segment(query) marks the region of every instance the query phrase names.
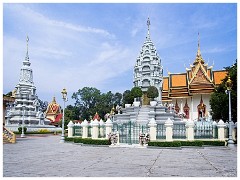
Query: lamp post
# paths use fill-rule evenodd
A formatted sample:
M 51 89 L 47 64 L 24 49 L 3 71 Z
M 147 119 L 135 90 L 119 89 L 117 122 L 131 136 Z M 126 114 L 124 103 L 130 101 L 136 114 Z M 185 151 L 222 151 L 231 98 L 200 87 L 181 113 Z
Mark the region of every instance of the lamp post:
M 63 100 L 64 104 L 63 108 L 63 112 L 62 127 L 62 133 L 60 141 L 60 143 L 64 143 L 65 142 L 64 131 L 64 117 L 65 117 L 64 113 L 65 107 L 65 103 L 67 100 L 67 92 L 65 88 L 64 88 L 61 93 L 62 93 Z
M 24 122 L 25 108 L 27 106 L 23 105 L 22 106 L 22 111 L 23 109 L 22 113 L 23 117 L 22 115 L 22 131 L 21 138 L 24 138 L 25 137 L 24 130 Z
M 232 137 L 232 125 L 231 110 L 231 94 L 232 86 L 233 86 L 232 82 L 230 78 L 230 76 L 228 76 L 228 79 L 226 83 L 227 91 L 227 92 L 229 96 L 229 133 L 228 144 L 234 144 Z

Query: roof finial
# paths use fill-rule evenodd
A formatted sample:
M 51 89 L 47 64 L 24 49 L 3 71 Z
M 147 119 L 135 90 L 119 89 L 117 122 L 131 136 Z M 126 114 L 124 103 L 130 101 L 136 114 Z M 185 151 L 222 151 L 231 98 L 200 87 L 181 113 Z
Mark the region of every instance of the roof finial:
M 148 30 L 147 39 L 150 39 L 150 31 L 149 33 L 150 25 L 150 21 L 149 16 L 147 22 Z
M 200 47 L 200 36 L 198 31 L 198 47 L 197 56 L 201 56 Z
M 28 45 L 29 39 L 28 34 L 26 39 L 27 45 L 27 49 L 26 56 L 25 60 L 28 61 L 29 61 L 28 49 Z
M 150 21 L 149 16 L 147 22 L 148 30 L 149 32 Z

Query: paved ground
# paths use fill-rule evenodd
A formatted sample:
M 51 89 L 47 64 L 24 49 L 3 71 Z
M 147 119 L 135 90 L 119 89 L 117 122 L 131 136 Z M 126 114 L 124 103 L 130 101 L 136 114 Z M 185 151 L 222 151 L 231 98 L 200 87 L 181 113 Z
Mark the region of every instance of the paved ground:
M 22 139 L 18 138 L 16 144 L 3 144 L 3 177 L 51 177 L 55 176 L 60 177 L 110 177 L 168 177 L 172 176 L 189 177 L 237 177 L 237 148 L 219 147 L 190 148 L 176 149 L 161 149 L 139 148 L 119 148 L 101 147 L 83 146 L 70 143 L 59 144 L 60 136 L 50 135 L 46 137 L 33 136 Z

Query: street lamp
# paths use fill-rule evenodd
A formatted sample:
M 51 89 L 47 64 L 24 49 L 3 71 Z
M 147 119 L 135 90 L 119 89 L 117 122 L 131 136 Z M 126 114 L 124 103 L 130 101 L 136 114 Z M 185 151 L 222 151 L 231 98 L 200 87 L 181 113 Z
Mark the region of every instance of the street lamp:
M 227 92 L 229 96 L 229 133 L 228 144 L 234 144 L 232 137 L 232 125 L 231 110 L 231 94 L 232 86 L 233 86 L 232 82 L 230 78 L 230 76 L 228 76 L 228 79 L 226 83 L 227 91 Z
M 25 137 L 24 130 L 24 122 L 25 108 L 27 106 L 23 105 L 22 106 L 22 111 L 23 109 L 22 113 L 23 117 L 22 115 L 22 131 L 21 138 L 24 138 Z
M 61 93 L 62 93 L 63 100 L 64 104 L 63 108 L 63 112 L 62 127 L 62 133 L 60 141 L 60 143 L 64 143 L 65 139 L 64 134 L 64 120 L 65 114 L 64 116 L 65 103 L 67 100 L 67 92 L 65 88 L 64 88 Z

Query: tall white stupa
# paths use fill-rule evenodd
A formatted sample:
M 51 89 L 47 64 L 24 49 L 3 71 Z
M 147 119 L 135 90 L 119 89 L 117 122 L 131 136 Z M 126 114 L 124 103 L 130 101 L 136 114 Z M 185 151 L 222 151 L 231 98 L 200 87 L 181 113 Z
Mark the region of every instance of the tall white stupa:
M 21 125 L 24 119 L 24 124 L 25 126 L 34 128 L 35 127 L 39 127 L 47 125 L 51 122 L 45 118 L 45 114 L 41 111 L 40 104 L 38 98 L 36 94 L 36 87 L 34 86 L 33 77 L 33 71 L 30 66 L 31 64 L 29 60 L 28 49 L 28 45 L 29 39 L 27 36 L 27 47 L 26 56 L 20 71 L 20 76 L 19 81 L 15 88 L 13 92 L 13 97 L 15 97 L 15 101 L 11 107 L 8 107 L 8 109 L 6 117 L 6 122 L 5 126 L 12 130 L 18 130 L 14 127 Z
M 134 78 L 133 82 L 135 87 L 140 87 L 142 90 L 144 95 L 143 96 L 143 103 L 147 101 L 146 92 L 149 86 L 154 86 L 158 89 L 159 95 L 157 99 L 158 102 L 161 102 L 162 98 L 161 97 L 162 92 L 163 72 L 163 68 L 161 64 L 161 60 L 158 55 L 156 48 L 152 41 L 150 37 L 150 22 L 149 17 L 147 21 L 148 30 L 146 38 L 142 47 L 140 51 L 140 55 L 137 57 L 136 62 L 134 69 Z

